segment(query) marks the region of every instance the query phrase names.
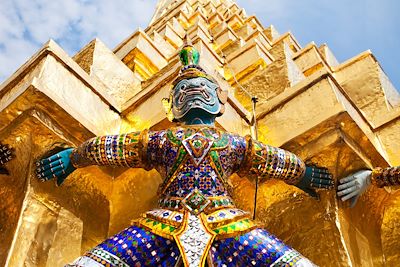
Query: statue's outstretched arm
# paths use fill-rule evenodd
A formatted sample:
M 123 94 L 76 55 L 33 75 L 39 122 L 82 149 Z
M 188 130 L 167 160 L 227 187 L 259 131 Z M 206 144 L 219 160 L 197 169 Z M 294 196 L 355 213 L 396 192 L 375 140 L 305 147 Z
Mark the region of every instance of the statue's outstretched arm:
M 338 187 L 338 196 L 344 201 L 351 199 L 351 203 L 350 206 L 353 207 L 356 203 L 358 199 L 367 189 L 371 184 L 378 186 L 376 187 L 392 186 L 396 186 L 400 185 L 400 166 L 396 167 L 380 168 L 376 168 L 373 170 L 362 170 L 355 173 L 339 180 L 340 184 Z
M 279 148 L 267 145 L 247 137 L 247 147 L 244 161 L 239 172 L 240 176 L 254 177 L 252 178 L 259 177 L 260 180 L 273 178 L 282 180 L 287 183 L 298 187 L 316 198 L 317 195 L 312 188 L 318 188 L 331 189 L 334 184 L 332 176 L 327 169 L 310 166 L 306 166 L 302 160 L 294 154 Z
M 141 167 L 145 168 L 146 166 L 143 154 L 146 146 L 147 131 L 138 132 L 120 135 L 101 136 L 90 139 L 74 149 L 72 148 L 66 149 L 49 157 L 42 159 L 37 162 L 37 166 L 36 173 L 38 178 L 44 182 L 53 178 L 57 178 L 57 184 L 60 185 L 68 175 L 72 173 L 76 168 L 85 167 L 91 165 L 111 166 L 130 167 L 140 168 Z
M 91 165 L 114 166 L 140 168 L 144 168 L 145 166 L 143 154 L 146 143 L 147 131 L 137 132 L 120 135 L 101 136 L 90 139 L 72 151 L 70 158 L 72 163 L 75 168 L 83 167 Z

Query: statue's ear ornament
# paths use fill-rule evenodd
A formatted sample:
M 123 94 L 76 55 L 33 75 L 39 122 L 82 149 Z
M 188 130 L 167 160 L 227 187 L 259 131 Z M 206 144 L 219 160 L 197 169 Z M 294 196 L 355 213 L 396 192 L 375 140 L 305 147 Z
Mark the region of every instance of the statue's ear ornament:
M 221 104 L 226 104 L 228 99 L 228 92 L 224 90 L 222 90 L 219 86 L 217 90 L 217 95 Z
M 167 119 L 172 122 L 173 120 L 174 122 L 174 118 L 172 110 L 172 94 L 170 94 L 169 98 L 164 98 L 162 99 L 162 103 L 166 113 Z M 172 93 L 172 90 L 171 91 Z

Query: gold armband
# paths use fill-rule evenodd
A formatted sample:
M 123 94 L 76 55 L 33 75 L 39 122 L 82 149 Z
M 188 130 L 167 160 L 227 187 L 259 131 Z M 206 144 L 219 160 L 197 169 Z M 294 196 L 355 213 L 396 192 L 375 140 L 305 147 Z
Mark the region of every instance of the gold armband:
M 373 172 L 371 182 L 379 187 L 388 186 L 399 186 L 400 184 L 400 166 L 396 166 L 398 167 L 390 167 L 382 169 L 383 168 L 378 168 L 373 170 Z
M 94 164 L 88 159 L 86 159 L 83 150 L 84 150 L 82 147 L 78 147 L 73 150 L 69 157 L 70 157 L 71 163 L 75 168 L 80 168 L 88 166 Z
M 251 137 L 248 135 L 246 135 L 246 149 L 243 161 L 238 172 L 238 175 L 242 177 L 248 175 L 248 173 L 252 166 L 252 162 L 255 152 L 253 145 L 253 141 Z
M 372 170 L 371 179 L 371 183 L 376 186 L 379 187 L 384 187 L 385 185 L 385 183 L 382 178 L 383 170 L 383 169 L 378 167 Z

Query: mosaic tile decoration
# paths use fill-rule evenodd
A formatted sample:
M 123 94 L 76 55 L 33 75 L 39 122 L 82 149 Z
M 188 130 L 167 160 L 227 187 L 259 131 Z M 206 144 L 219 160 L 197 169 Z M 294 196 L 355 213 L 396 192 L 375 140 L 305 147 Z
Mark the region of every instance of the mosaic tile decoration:
M 143 135 L 147 134 L 147 130 L 143 132 L 138 132 L 120 135 L 101 136 L 90 139 L 82 144 L 81 146 L 74 150 L 71 156 L 72 163 L 76 167 L 82 167 L 93 164 L 125 167 L 146 168 L 146 165 L 141 155 L 143 154 L 143 144 L 139 143 Z
M 209 197 L 207 198 L 211 201 L 210 205 L 206 207 L 206 211 L 210 212 L 214 210 L 218 210 L 224 208 L 234 207 L 234 203 L 232 199 L 230 197 L 226 196 L 220 196 L 218 197 Z M 184 208 L 181 204 L 183 198 L 163 198 L 158 201 L 159 207 L 164 208 L 176 210 L 181 210 Z
M 183 232 L 176 236 L 175 240 L 177 241 L 180 250 L 183 256 L 185 266 L 195 267 L 199 267 L 204 266 L 207 256 L 210 247 L 215 235 L 212 233 L 204 226 L 200 217 L 192 214 L 189 214 L 187 225 Z
M 220 267 L 254 266 L 261 267 L 273 266 L 277 267 L 296 266 L 315 266 L 298 252 L 287 246 L 280 240 L 263 229 L 256 229 L 240 236 L 215 241 L 210 249 L 212 262 L 213 266 Z
M 184 213 L 182 212 L 175 211 L 164 209 L 155 209 L 150 211 L 146 212 L 144 216 L 148 218 L 152 218 L 156 220 L 163 221 L 175 226 L 179 226 L 183 221 L 184 217 Z
M 250 140 L 248 147 L 247 157 L 240 172 L 242 175 L 246 174 L 254 178 L 258 177 L 266 179 L 273 178 L 282 180 L 289 184 L 296 184 L 304 175 L 306 167 L 302 160 L 292 153 L 279 148 L 263 144 L 260 142 L 254 140 Z
M 396 186 L 400 185 L 400 166 L 397 167 L 379 168 L 374 169 L 372 173 L 372 183 L 379 187 L 390 186 Z
M 198 166 L 204 158 L 208 153 L 213 144 L 213 140 L 211 140 L 198 133 L 195 134 L 183 140 L 182 143 L 184 147 L 190 156 L 196 166 Z
M 303 176 L 305 169 L 304 163 L 292 153 L 253 140 L 249 137 L 244 138 L 233 134 L 223 132 L 211 127 L 179 127 L 161 131 L 155 131 L 98 137 L 91 139 L 75 150 L 73 160 L 77 165 L 84 166 L 91 164 L 131 167 L 141 167 L 147 169 L 155 168 L 165 178 L 159 189 L 159 208 L 147 212 L 129 228 L 102 243 L 77 261 L 86 262 L 91 266 L 169 266 L 175 265 L 180 255 L 187 266 L 200 266 L 205 263 L 207 253 L 211 247 L 212 260 L 216 266 L 265 266 L 294 266 L 301 261 L 307 261 L 299 253 L 285 245 L 266 231 L 259 228 L 248 213 L 236 208 L 231 198 L 231 187 L 228 182 L 228 177 L 234 173 L 253 178 L 258 176 L 263 179 L 272 178 L 281 179 L 288 183 L 295 183 Z M 244 265 L 232 265 L 237 256 Z
M 180 252 L 175 242 L 156 235 L 142 228 L 136 226 L 132 226 L 106 240 L 93 249 L 89 251 L 75 261 L 71 266 L 85 266 L 126 267 L 149 266 L 174 267 L 179 258 Z
M 244 217 L 249 217 L 251 213 L 235 208 L 229 208 L 231 209 L 226 209 L 218 210 L 209 214 L 207 214 L 207 223 L 212 224 L 218 224 L 222 222 L 225 223 L 226 221 L 237 220 Z

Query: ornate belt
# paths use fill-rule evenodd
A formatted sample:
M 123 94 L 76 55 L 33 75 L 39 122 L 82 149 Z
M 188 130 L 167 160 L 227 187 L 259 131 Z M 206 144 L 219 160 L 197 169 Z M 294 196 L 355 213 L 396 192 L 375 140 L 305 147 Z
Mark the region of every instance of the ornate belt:
M 218 196 L 206 197 L 208 196 L 194 194 L 195 190 L 185 198 L 179 197 L 172 197 L 160 199 L 158 203 L 160 208 L 164 208 L 172 210 L 183 210 L 188 207 L 188 200 L 191 196 L 194 199 L 198 198 L 200 200 L 204 198 L 204 201 L 200 202 L 204 205 L 207 205 L 199 212 L 203 211 L 207 213 L 220 209 L 233 207 L 235 206 L 233 200 L 228 196 Z M 201 205 L 198 207 L 201 208 Z
M 233 200 L 227 196 L 221 196 L 209 197 L 204 195 L 196 189 L 184 198 L 174 197 L 164 198 L 159 201 L 160 208 L 145 213 L 142 218 L 135 223 L 149 230 L 154 233 L 167 238 L 175 240 L 179 248 L 185 266 L 204 266 L 209 250 L 214 239 L 225 238 L 239 235 L 257 227 L 257 225 L 252 221 L 249 213 L 236 208 L 234 206 Z

